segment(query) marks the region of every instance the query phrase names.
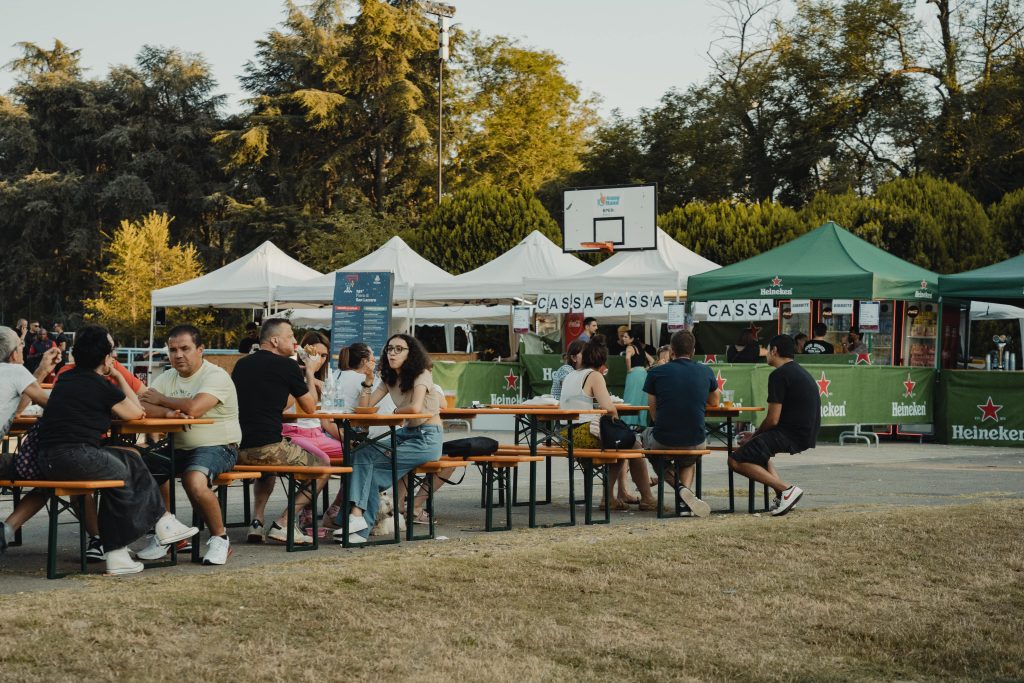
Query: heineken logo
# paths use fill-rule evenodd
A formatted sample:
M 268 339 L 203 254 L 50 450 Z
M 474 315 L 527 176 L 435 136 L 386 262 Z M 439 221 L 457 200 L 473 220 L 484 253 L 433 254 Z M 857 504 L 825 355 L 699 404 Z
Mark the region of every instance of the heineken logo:
M 1020 429 L 1008 429 L 1004 426 L 989 428 L 984 428 L 975 426 L 971 427 L 967 427 L 963 425 L 952 425 L 952 440 L 959 440 L 982 441 L 1024 441 L 1024 430 Z
M 819 392 L 819 396 L 830 397 L 831 395 L 829 388 L 832 382 L 827 377 L 823 370 L 819 379 L 815 381 L 818 387 Z
M 934 299 L 932 292 L 928 291 L 928 284 L 926 280 L 922 279 L 920 282 L 920 289 L 914 292 L 914 297 L 920 299 Z
M 846 408 L 847 404 L 845 400 L 842 404 L 825 403 L 821 405 L 821 417 L 825 418 L 834 417 L 846 417 Z
M 777 275 L 770 281 L 771 287 L 763 287 L 759 290 L 762 296 L 787 296 L 792 295 L 792 288 L 786 288 L 782 287 L 782 278 Z
M 999 422 L 998 412 L 1005 406 L 995 404 L 993 401 L 991 396 L 989 396 L 985 404 L 977 405 L 977 407 L 981 412 L 981 422 L 983 423 L 988 420 Z
M 707 354 L 703 362 L 705 365 L 716 364 L 717 360 L 716 358 L 716 354 Z
M 911 375 L 908 371 L 906 379 L 903 383 L 905 393 L 902 395 L 906 398 L 914 398 L 914 390 L 916 386 L 916 382 L 911 378 Z
M 724 387 L 728 380 L 722 376 L 721 372 L 722 371 L 718 370 L 716 376 L 717 385 L 719 391 L 723 391 Z
M 519 402 L 519 398 L 515 396 L 509 397 L 491 393 L 490 396 L 490 404 L 495 405 L 514 405 Z
M 870 354 L 866 353 L 861 353 L 857 355 L 854 365 L 871 365 Z
M 542 368 L 542 377 L 543 381 L 550 381 L 553 379 L 553 375 L 554 369 L 549 367 Z
M 504 390 L 516 390 L 519 378 L 511 369 L 509 374 L 503 378 L 506 380 L 507 385 Z

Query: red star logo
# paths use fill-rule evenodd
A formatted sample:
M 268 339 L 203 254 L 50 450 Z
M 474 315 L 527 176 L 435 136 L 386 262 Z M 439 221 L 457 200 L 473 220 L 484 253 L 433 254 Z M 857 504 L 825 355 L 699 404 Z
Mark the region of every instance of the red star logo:
M 920 284 L 922 290 L 927 289 L 927 282 L 926 280 L 922 280 Z
M 823 370 L 820 379 L 815 381 L 818 386 L 820 396 L 830 396 L 829 387 L 831 383 L 831 380 L 828 380 Z
M 777 287 L 777 286 L 781 285 L 782 281 L 780 277 L 776 275 L 771 281 L 772 285 Z
M 982 412 L 981 422 L 984 422 L 990 419 L 994 421 L 998 421 L 998 413 L 1003 407 L 1003 405 L 997 405 L 993 403 L 991 395 L 989 396 L 986 403 L 977 406 Z
M 512 390 L 516 389 L 517 383 L 519 378 L 511 369 L 508 375 L 504 377 L 507 383 L 506 390 Z
M 755 340 L 760 338 L 760 332 L 762 328 L 758 326 L 752 321 L 748 329 L 754 336 Z
M 866 365 L 870 365 L 871 363 L 870 357 L 868 353 L 862 353 L 857 355 L 855 362 L 858 365 L 862 364 Z
M 905 392 L 904 397 L 913 397 L 913 393 L 916 383 L 911 378 L 910 373 L 908 373 L 907 378 L 903 383 L 905 388 Z
M 705 357 L 704 364 L 714 364 L 717 362 L 716 359 L 716 354 L 707 354 Z
M 718 387 L 719 392 L 724 389 L 724 387 L 728 380 L 722 377 L 720 370 L 718 370 L 716 376 Z

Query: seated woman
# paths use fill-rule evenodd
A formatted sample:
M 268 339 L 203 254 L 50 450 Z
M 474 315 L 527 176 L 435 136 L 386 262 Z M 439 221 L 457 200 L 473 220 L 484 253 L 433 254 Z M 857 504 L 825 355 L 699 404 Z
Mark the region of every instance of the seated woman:
M 729 363 L 758 363 L 761 353 L 760 345 L 754 336 L 751 330 L 747 329 L 741 333 L 736 344 L 728 347 L 726 356 Z
M 430 369 L 433 363 L 421 342 L 408 335 L 392 335 L 385 346 L 386 362 L 381 371 L 381 384 L 374 389 L 373 368 L 365 367 L 358 406 L 374 406 L 389 395 L 395 404 L 395 414 L 429 414 L 428 419 L 406 420 L 405 425 L 397 431 L 397 449 L 393 456 L 396 462 L 399 478 L 421 464 L 441 459 L 443 428 L 439 413 L 445 397 L 435 390 Z M 379 503 L 379 492 L 391 488 L 392 458 L 379 443 L 365 445 L 355 450 L 352 459 L 353 472 L 350 476 L 350 498 L 352 505 L 349 517 L 349 543 L 364 543 L 374 525 Z M 341 530 L 335 532 L 335 540 L 341 540 Z
M 111 414 L 125 420 L 145 417 L 140 402 L 123 377 L 113 369 L 113 347 L 104 327 L 90 325 L 81 329 L 76 336 L 73 352 L 77 367 L 63 375 L 51 392 L 44 415 L 40 419 L 38 440 L 40 469 L 44 478 L 54 480 L 89 480 L 120 479 L 126 483 L 122 488 L 104 490 L 98 516 L 99 534 L 106 551 L 105 556 L 108 576 L 141 572 L 144 565 L 132 559 L 127 546 L 154 527 L 160 544 L 168 545 L 193 536 L 199 529 L 184 525 L 166 510 L 157 483 L 136 450 L 129 448 L 101 447 L 101 435 L 111 427 Z M 112 386 L 106 379 L 113 376 L 117 382 L 117 387 Z
M 590 409 L 597 406 L 613 417 L 619 416 L 612 402 L 602 370 L 607 361 L 608 351 L 603 335 L 595 335 L 585 346 L 581 355 L 581 367 L 568 375 L 563 382 L 560 403 L 562 409 Z M 656 501 L 651 491 L 651 481 L 645 460 L 641 458 L 629 461 L 630 474 L 641 495 L 640 510 L 656 510 Z M 599 413 L 580 417 L 585 421 L 573 431 L 574 446 L 584 448 L 601 448 L 600 440 L 591 433 L 591 423 L 600 420 Z M 611 503 L 611 509 L 620 511 L 629 510 L 629 503 L 616 497 Z M 623 463 L 619 462 L 610 468 L 609 475 L 614 483 L 618 478 Z M 624 494 L 620 488 L 619 495 Z
M 563 360 L 564 364 L 552 373 L 552 377 L 551 396 L 556 399 L 560 399 L 561 391 L 563 382 L 566 376 L 579 367 L 581 354 L 586 342 L 577 339 L 571 342 L 563 355 Z

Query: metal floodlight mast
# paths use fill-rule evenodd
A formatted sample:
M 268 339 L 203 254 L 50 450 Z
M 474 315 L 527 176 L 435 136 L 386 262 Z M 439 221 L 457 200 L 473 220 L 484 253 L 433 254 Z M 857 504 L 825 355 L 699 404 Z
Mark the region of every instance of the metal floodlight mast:
M 437 191 L 437 202 L 440 203 L 443 189 L 443 133 L 442 129 L 443 119 L 443 66 L 450 59 L 449 40 L 450 19 L 455 15 L 456 10 L 454 6 L 427 0 L 419 0 L 419 5 L 426 13 L 436 15 L 438 19 L 438 35 L 439 39 L 438 50 L 439 63 L 438 82 L 438 168 Z

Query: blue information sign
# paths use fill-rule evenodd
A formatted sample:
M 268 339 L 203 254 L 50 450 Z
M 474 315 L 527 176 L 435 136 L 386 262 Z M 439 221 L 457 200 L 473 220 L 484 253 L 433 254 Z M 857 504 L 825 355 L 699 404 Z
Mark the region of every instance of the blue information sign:
M 366 343 L 379 358 L 383 353 L 383 348 L 388 338 L 392 310 L 393 278 L 391 272 L 350 272 L 338 271 L 336 275 L 333 304 L 331 339 L 331 366 L 336 367 L 338 354 L 342 348 L 356 342 Z

